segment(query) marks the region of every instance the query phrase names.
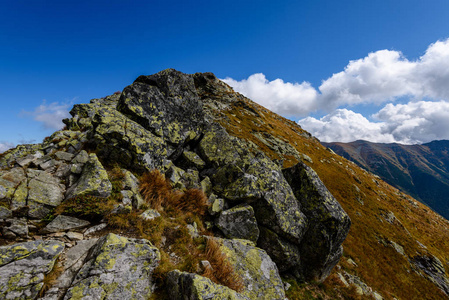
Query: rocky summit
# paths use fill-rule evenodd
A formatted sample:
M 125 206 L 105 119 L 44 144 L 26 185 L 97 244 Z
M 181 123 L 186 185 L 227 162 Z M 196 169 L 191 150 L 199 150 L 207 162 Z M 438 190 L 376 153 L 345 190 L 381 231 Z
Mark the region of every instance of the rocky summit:
M 432 244 L 417 233 L 421 230 L 434 230 L 433 238 L 447 237 L 447 222 L 435 216 L 422 205 L 340 157 L 328 151 L 314 138 L 294 123 L 274 114 L 234 91 L 211 73 L 185 74 L 170 68 L 153 75 L 139 77 L 121 92 L 74 106 L 70 113 L 72 117 L 64 120 L 65 128 L 46 138 L 41 144 L 21 145 L 0 155 L 0 221 L 2 228 L 0 243 L 0 299 L 316 299 L 344 299 L 362 297 L 401 299 L 407 294 L 422 300 L 418 290 L 406 288 L 414 286 L 432 299 L 445 298 L 449 292 L 449 282 L 446 273 L 449 246 L 445 240 Z M 388 286 L 383 286 L 386 275 L 399 265 Z

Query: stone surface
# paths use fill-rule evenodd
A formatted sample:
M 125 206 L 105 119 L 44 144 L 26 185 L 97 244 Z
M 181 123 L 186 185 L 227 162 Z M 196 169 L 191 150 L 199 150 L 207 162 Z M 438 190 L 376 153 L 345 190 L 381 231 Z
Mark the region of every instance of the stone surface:
M 152 220 L 158 217 L 160 217 L 160 213 L 157 211 L 153 209 L 149 209 L 145 211 L 139 216 L 145 220 Z
M 300 162 L 293 167 L 283 170 L 284 175 L 292 188 L 296 197 L 301 205 L 301 209 L 307 217 L 309 221 L 309 226 L 304 237 L 305 243 L 300 244 L 301 264 L 302 273 L 307 280 L 312 280 L 323 281 L 330 273 L 332 269 L 338 262 L 342 254 L 343 250 L 341 245 L 348 234 L 351 222 L 349 217 L 336 200 L 324 185 L 316 173 L 304 163 Z
M 6 221 L 10 222 L 10 226 L 4 227 L 3 230 L 3 234 L 8 237 L 12 238 L 16 236 L 23 237 L 27 237 L 28 235 L 28 227 L 27 223 L 25 219 L 18 219 L 14 218 L 16 219 L 11 219 Z
M 181 272 L 179 270 L 175 270 L 168 273 L 167 278 L 167 291 L 171 300 L 203 300 L 216 299 L 239 300 L 248 300 L 252 298 L 246 297 L 227 287 L 214 283 L 209 279 L 193 273 Z
M 107 197 L 111 194 L 112 188 L 111 182 L 110 182 L 106 171 L 98 159 L 96 154 L 89 154 L 89 161 L 85 165 L 81 176 L 77 182 L 67 190 L 66 198 L 72 198 L 76 196 L 89 195 L 101 197 Z
M 204 114 L 195 87 L 193 77 L 182 73 L 172 69 L 168 69 L 149 76 L 141 76 L 136 79 L 133 84 L 125 88 L 121 94 L 117 109 L 154 134 L 163 138 L 171 144 L 178 145 L 194 139 L 199 135 L 204 124 Z
M 240 205 L 227 210 L 221 212 L 219 216 L 216 220 L 216 226 L 224 233 L 227 238 L 234 239 L 234 238 L 241 239 L 246 239 L 256 243 L 259 236 L 259 230 L 256 219 L 254 215 L 254 211 L 252 207 L 248 205 Z
M 48 240 L 49 241 L 38 240 L 29 242 L 0 247 L 0 299 L 36 299 L 43 285 L 44 276 L 51 271 L 57 258 L 64 248 L 63 242 Z
M 3 206 L 0 206 L 0 219 L 4 219 L 9 218 L 12 214 L 11 210 L 10 210 L 7 208 Z
M 64 299 L 146 299 L 150 297 L 153 291 L 154 287 L 151 277 L 153 270 L 158 266 L 160 259 L 160 255 L 159 250 L 146 240 L 130 239 L 120 236 L 111 233 L 99 239 L 95 245 L 91 248 L 84 264 L 76 276 Z
M 42 231 L 45 233 L 51 233 L 63 231 L 76 229 L 80 229 L 86 227 L 90 225 L 90 222 L 72 217 L 62 215 L 58 215 L 55 219 L 48 224 Z
M 250 243 L 244 240 L 234 240 L 220 239 L 221 250 L 226 254 L 235 272 L 243 279 L 244 290 L 240 293 L 250 299 L 257 299 L 276 300 L 274 299 L 285 300 L 285 295 L 284 286 L 275 263 L 271 259 L 269 255 L 263 250 L 254 246 Z
M 423 272 L 428 279 L 436 285 L 449 296 L 449 280 L 446 275 L 444 267 L 440 260 L 436 257 L 432 255 L 428 256 L 423 255 L 421 256 L 416 256 L 411 259 L 411 263 L 417 268 Z

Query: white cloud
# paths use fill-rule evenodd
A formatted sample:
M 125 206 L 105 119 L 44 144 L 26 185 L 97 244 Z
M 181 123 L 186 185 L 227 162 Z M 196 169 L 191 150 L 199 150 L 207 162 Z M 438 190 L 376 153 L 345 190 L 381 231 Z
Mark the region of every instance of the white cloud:
M 332 142 L 336 141 L 343 142 L 349 142 L 357 140 L 368 140 L 374 142 L 382 142 L 387 143 L 395 141 L 392 135 L 387 133 L 382 133 L 382 123 L 377 123 L 371 122 L 362 115 L 346 109 L 338 109 L 333 112 L 319 119 L 308 117 L 297 122 L 305 129 L 324 142 Z
M 4 152 L 9 149 L 14 147 L 14 144 L 9 142 L 0 142 L 0 153 Z
M 28 115 L 32 116 L 34 120 L 42 122 L 44 129 L 52 129 L 59 130 L 65 125 L 62 123 L 62 119 L 70 117 L 69 110 L 72 104 L 66 103 L 53 102 L 48 105 L 44 99 L 42 104 L 35 108 L 35 110 L 31 112 L 25 111 L 22 112 L 23 115 Z
M 336 107 L 347 104 L 372 103 L 381 103 L 394 100 L 399 97 L 408 96 L 416 100 L 430 98 L 439 100 L 443 98 L 448 99 L 449 94 L 449 44 L 449 40 L 438 41 L 428 47 L 424 55 L 415 61 L 408 61 L 401 52 L 389 50 L 382 50 L 371 53 L 365 58 L 352 61 L 346 66 L 344 71 L 336 74 L 323 82 L 319 89 L 321 93 L 319 101 L 321 106 Z
M 421 101 L 417 102 L 410 102 L 406 104 L 388 104 L 372 117 L 380 122 L 372 122 L 360 114 L 354 112 L 346 109 L 339 109 L 319 119 L 308 117 L 298 122 L 302 127 L 324 142 L 349 142 L 361 139 L 373 142 L 387 143 L 394 142 L 405 144 L 416 144 L 428 142 L 441 139 L 449 139 L 449 103 L 444 101 L 435 102 L 427 101 Z
M 383 132 L 387 132 L 393 136 L 395 140 L 407 144 L 412 144 L 428 142 L 441 139 L 449 139 L 449 103 L 444 101 L 433 102 L 429 101 L 421 101 L 417 102 L 411 102 L 407 104 L 397 104 L 399 105 L 388 104 L 377 113 L 373 117 L 383 122 Z
M 442 41 L 438 41 L 430 45 L 423 56 L 414 61 L 406 59 L 401 52 L 392 50 L 381 50 L 368 54 L 365 58 L 350 61 L 343 71 L 335 74 L 323 81 L 319 88 L 319 92 L 307 82 L 300 83 L 291 83 L 278 79 L 271 81 L 267 80 L 264 74 L 260 73 L 254 74 L 243 80 L 239 81 L 229 78 L 223 80 L 239 92 L 271 110 L 284 115 L 301 117 L 318 110 L 325 111 L 330 111 L 339 107 L 364 103 L 372 103 L 379 104 L 395 100 L 400 97 L 408 97 L 415 101 L 432 99 L 436 100 L 449 99 L 449 39 Z
M 264 74 L 258 73 L 250 76 L 246 79 L 238 81 L 228 77 L 223 80 L 237 91 L 269 109 L 280 114 L 288 116 L 293 116 L 298 115 L 303 116 L 316 109 L 316 103 L 317 91 L 308 82 L 298 83 L 293 83 L 285 82 L 279 78 L 272 81 L 267 80 Z

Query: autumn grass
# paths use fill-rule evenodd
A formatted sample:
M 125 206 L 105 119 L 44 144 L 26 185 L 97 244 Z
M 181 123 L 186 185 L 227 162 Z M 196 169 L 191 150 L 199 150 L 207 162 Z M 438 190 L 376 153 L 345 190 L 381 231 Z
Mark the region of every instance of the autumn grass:
M 172 189 L 170 182 L 157 169 L 140 176 L 140 191 L 146 206 L 156 210 L 162 215 L 152 220 L 145 220 L 140 217 L 142 210 L 134 210 L 125 214 L 110 214 L 106 218 L 110 228 L 128 236 L 148 239 L 161 251 L 161 264 L 155 269 L 153 276 L 159 288 L 157 292 L 158 298 L 163 299 L 167 296 L 163 293 L 167 273 L 176 269 L 187 272 L 199 274 L 209 278 L 215 282 L 240 291 L 243 287 L 241 280 L 235 272 L 216 242 L 203 236 L 211 235 L 204 226 L 208 204 L 207 197 L 202 190 L 192 189 L 181 191 Z M 201 236 L 193 239 L 188 229 L 192 224 L 196 224 L 198 232 Z M 209 260 L 213 269 L 201 270 L 199 266 L 201 260 Z
M 232 102 L 226 109 L 214 111 L 217 119 L 231 135 L 253 142 L 271 159 L 284 159 L 284 168 L 297 164 L 297 158 L 287 155 L 282 156 L 256 137 L 255 132 L 270 134 L 294 147 L 299 153 L 308 155 L 314 163 L 304 161 L 315 170 L 325 185 L 352 219 L 352 225 L 347 238 L 343 245 L 345 253 L 357 263 L 357 267 L 345 263 L 343 258 L 340 264 L 348 273 L 356 275 L 386 299 L 424 299 L 430 296 L 434 299 L 444 299 L 448 298 L 432 282 L 412 269 L 408 259 L 418 254 L 432 253 L 442 261 L 449 261 L 449 222 L 419 203 L 411 205 L 414 200 L 340 156 L 333 154 L 307 133 L 296 123 L 277 115 L 239 95 L 238 101 Z M 331 286 L 340 291 L 341 298 L 351 297 L 351 290 L 327 281 L 320 288 L 324 294 L 336 296 Z M 392 248 L 379 243 L 379 238 L 394 241 L 404 247 L 405 257 Z M 390 224 L 381 217 L 381 211 L 392 211 L 401 224 Z M 298 294 L 288 299 L 305 299 Z M 427 249 L 419 247 L 418 241 L 425 245 Z M 361 190 L 358 196 L 354 186 Z M 357 197 L 362 197 L 363 203 L 358 202 Z M 255 114 L 259 117 L 248 117 Z

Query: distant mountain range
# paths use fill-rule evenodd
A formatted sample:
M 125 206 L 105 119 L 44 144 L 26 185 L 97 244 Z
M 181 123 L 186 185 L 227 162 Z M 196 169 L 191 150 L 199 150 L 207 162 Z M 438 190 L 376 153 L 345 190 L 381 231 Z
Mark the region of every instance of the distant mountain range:
M 418 145 L 405 145 L 393 143 L 389 144 L 375 143 L 360 140 L 349 143 L 321 143 L 338 154 L 350 160 L 377 175 L 390 184 L 420 200 L 432 208 L 447 219 L 449 219 L 449 140 L 434 141 L 426 144 Z

